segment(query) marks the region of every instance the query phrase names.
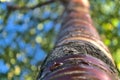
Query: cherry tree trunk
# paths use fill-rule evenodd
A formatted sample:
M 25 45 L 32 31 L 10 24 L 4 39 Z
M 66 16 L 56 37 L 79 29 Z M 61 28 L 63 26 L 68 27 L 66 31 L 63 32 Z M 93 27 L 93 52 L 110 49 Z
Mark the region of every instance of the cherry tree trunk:
M 55 46 L 53 50 L 48 56 L 45 61 L 42 65 L 40 74 L 38 78 L 38 80 L 119 80 L 118 78 L 118 74 L 112 57 L 109 51 L 105 45 L 104 45 L 99 36 L 92 22 L 89 11 L 89 5 L 88 0 L 61 0 L 61 1 L 65 7 L 65 10 L 62 24 L 61 29 L 58 36 Z

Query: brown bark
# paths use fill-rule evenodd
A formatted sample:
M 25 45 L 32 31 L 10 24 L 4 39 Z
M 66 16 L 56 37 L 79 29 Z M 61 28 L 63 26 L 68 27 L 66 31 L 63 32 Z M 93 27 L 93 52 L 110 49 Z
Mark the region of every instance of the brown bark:
M 58 37 L 55 47 L 52 52 L 48 56 L 45 62 L 42 66 L 39 80 L 118 80 L 118 76 L 116 68 L 112 57 L 109 51 L 100 39 L 100 38 L 94 26 L 93 25 L 89 12 L 89 4 L 87 0 L 61 0 L 65 6 L 66 10 L 64 14 L 64 16 L 62 26 L 60 31 Z

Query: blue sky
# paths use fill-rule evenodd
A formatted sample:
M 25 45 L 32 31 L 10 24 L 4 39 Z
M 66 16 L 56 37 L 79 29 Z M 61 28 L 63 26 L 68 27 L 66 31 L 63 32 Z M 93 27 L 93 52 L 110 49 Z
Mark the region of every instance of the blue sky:
M 34 23 L 36 22 L 30 20 L 30 19 L 32 15 L 32 11 L 28 12 L 25 14 L 20 14 L 20 12 L 18 11 L 16 11 L 12 13 L 8 19 L 7 24 L 5 25 L 3 25 L 3 21 L 0 17 L 0 30 L 2 30 L 2 32 L 0 32 L 0 56 L 5 55 L 9 55 L 3 50 L 7 47 L 10 47 L 12 50 L 17 49 L 15 48 L 19 46 L 20 51 L 21 50 L 21 54 L 18 55 L 16 59 L 20 62 L 21 62 L 25 61 L 23 60 L 29 57 L 33 57 L 32 58 L 30 62 L 31 65 L 35 65 L 40 61 L 42 61 L 46 56 L 46 52 L 41 49 L 41 45 L 36 43 L 37 44 L 33 47 L 32 48 L 32 44 L 28 43 L 25 43 L 22 38 L 22 36 L 18 36 L 17 34 L 25 35 L 25 31 L 26 32 L 33 26 L 37 28 L 37 23 Z M 7 73 L 10 69 L 10 68 L 4 60 L 5 59 L 0 59 L 0 75 L 1 73 L 3 74 Z M 49 30 L 53 28 L 54 24 L 52 21 L 50 21 L 46 22 L 43 26 L 43 28 L 44 32 L 48 32 Z M 5 11 L 6 9 L 6 4 L 4 3 L 0 3 L 0 10 L 1 10 Z M 49 17 L 50 16 L 50 12 L 48 11 L 44 13 L 42 17 L 45 18 Z M 22 24 L 18 24 L 14 23 L 18 20 L 23 22 Z M 59 24 L 58 24 L 55 30 L 58 31 L 60 26 Z M 56 15 L 52 16 L 55 18 L 58 16 Z M 40 34 L 41 33 L 36 34 L 36 36 Z M 22 54 L 23 51 L 24 54 Z

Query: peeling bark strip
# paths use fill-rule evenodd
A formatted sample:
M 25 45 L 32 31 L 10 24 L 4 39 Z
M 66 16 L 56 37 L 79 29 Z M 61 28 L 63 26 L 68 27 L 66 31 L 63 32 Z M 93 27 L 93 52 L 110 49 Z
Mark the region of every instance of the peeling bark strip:
M 65 6 L 66 7 L 66 11 L 64 16 L 62 26 L 60 31 L 58 37 L 55 47 L 51 53 L 46 59 L 45 63 L 42 65 L 41 70 L 40 77 L 37 79 L 40 80 L 118 80 L 118 76 L 116 68 L 112 57 L 109 51 L 100 39 L 98 34 L 94 26 L 93 26 L 91 18 L 89 14 L 89 5 L 88 0 L 61 0 Z

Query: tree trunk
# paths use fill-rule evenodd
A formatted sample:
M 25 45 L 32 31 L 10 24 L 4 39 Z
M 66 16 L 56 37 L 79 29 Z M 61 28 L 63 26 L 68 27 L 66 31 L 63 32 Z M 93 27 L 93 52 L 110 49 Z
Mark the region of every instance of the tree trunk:
M 118 80 L 118 74 L 112 57 L 109 51 L 100 39 L 98 34 L 94 26 L 93 25 L 89 12 L 89 4 L 87 0 L 61 0 L 61 1 L 65 6 L 65 10 L 62 26 L 60 31 L 58 37 L 55 47 L 51 53 L 48 56 L 42 66 L 41 69 L 40 76 L 39 74 L 38 80 Z

